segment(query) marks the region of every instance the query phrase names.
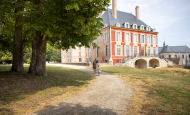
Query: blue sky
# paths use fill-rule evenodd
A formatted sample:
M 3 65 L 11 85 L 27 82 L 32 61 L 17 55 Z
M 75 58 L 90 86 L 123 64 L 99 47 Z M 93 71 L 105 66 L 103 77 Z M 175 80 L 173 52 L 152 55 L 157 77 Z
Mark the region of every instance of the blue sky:
M 140 19 L 148 25 L 150 25 L 152 28 L 156 28 L 156 31 L 159 32 L 158 37 L 159 42 L 159 46 L 163 46 L 164 39 L 165 39 L 166 45 L 173 46 L 185 45 L 186 44 L 190 49 L 190 0 L 117 0 L 117 10 L 128 12 L 133 12 L 131 13 L 135 15 L 135 8 L 138 4 L 140 13 Z M 112 9 L 112 6 L 111 5 L 108 7 Z

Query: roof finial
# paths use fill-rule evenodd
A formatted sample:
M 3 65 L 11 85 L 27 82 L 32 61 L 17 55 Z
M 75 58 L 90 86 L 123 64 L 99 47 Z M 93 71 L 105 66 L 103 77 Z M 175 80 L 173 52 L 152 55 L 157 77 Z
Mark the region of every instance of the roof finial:
M 165 47 L 165 39 L 164 37 L 163 47 Z

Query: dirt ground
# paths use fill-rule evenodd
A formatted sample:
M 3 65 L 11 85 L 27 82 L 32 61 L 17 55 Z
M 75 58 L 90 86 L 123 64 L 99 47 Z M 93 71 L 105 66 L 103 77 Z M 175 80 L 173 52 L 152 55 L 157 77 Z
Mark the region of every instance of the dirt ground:
M 132 97 L 134 93 L 133 88 L 132 90 L 128 84 L 127 84 L 122 80 L 111 74 L 106 73 L 102 71 L 100 76 L 98 76 L 97 72 L 95 75 L 92 70 L 88 69 L 84 66 L 65 65 L 61 64 L 54 64 L 52 65 L 63 67 L 67 67 L 77 69 L 94 75 L 94 76 L 97 80 L 86 90 L 74 96 L 73 96 L 66 100 L 62 100 L 61 102 L 54 105 L 44 107 L 44 109 L 36 111 L 30 115 L 82 115 L 111 115 L 118 115 L 131 114 L 127 111 L 130 106 L 130 97 Z

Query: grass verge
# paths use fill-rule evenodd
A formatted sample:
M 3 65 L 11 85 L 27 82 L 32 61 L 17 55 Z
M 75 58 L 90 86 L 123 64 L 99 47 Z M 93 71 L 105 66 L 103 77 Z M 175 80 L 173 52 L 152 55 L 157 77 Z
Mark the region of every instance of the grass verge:
M 39 76 L 31 76 L 27 74 L 28 69 L 29 65 L 25 65 L 24 67 L 25 71 L 21 73 L 13 72 L 10 71 L 11 67 L 11 65 L 0 65 L 0 115 L 7 115 L 20 114 L 18 115 L 27 114 L 41 109 L 45 106 L 57 103 L 64 99 L 65 99 L 84 90 L 94 82 L 93 76 L 87 73 L 72 69 L 68 68 L 53 66 L 47 66 L 46 68 L 48 76 L 47 77 Z
M 130 114 L 139 115 L 137 114 L 159 115 L 190 115 L 190 71 L 189 69 L 177 68 L 171 68 L 149 69 L 137 69 L 129 67 L 123 66 L 110 66 L 108 67 L 101 67 L 101 70 L 106 72 L 115 74 L 116 75 L 126 81 L 127 84 L 131 84 L 132 88 L 134 88 L 135 92 L 135 94 L 131 100 L 130 100 L 132 104 L 130 108 L 129 109 Z

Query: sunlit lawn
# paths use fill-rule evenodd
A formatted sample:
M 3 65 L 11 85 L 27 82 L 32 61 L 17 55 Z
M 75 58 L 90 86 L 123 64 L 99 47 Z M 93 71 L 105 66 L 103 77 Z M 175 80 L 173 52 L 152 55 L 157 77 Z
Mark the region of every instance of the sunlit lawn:
M 119 77 L 125 80 L 126 82 L 132 86 L 130 87 L 135 89 L 135 93 L 131 101 L 132 104 L 130 110 L 129 108 L 130 113 L 135 115 L 138 114 L 162 115 L 190 115 L 190 71 L 189 69 L 177 68 L 172 68 L 150 69 L 137 69 L 129 67 L 123 66 L 111 66 L 107 67 L 101 67 L 101 70 L 107 72 L 115 74 Z
M 29 65 L 25 65 L 25 72 L 21 73 L 12 72 L 10 71 L 11 67 L 11 65 L 0 65 L 0 115 L 24 114 L 28 114 L 34 111 L 41 109 L 45 106 L 59 102 L 62 100 L 67 98 L 72 95 L 84 90 L 94 81 L 93 77 L 89 74 L 77 70 L 61 67 L 51 66 L 47 66 L 47 72 L 48 76 L 47 77 L 39 76 L 31 76 L 27 74 L 27 72 Z

